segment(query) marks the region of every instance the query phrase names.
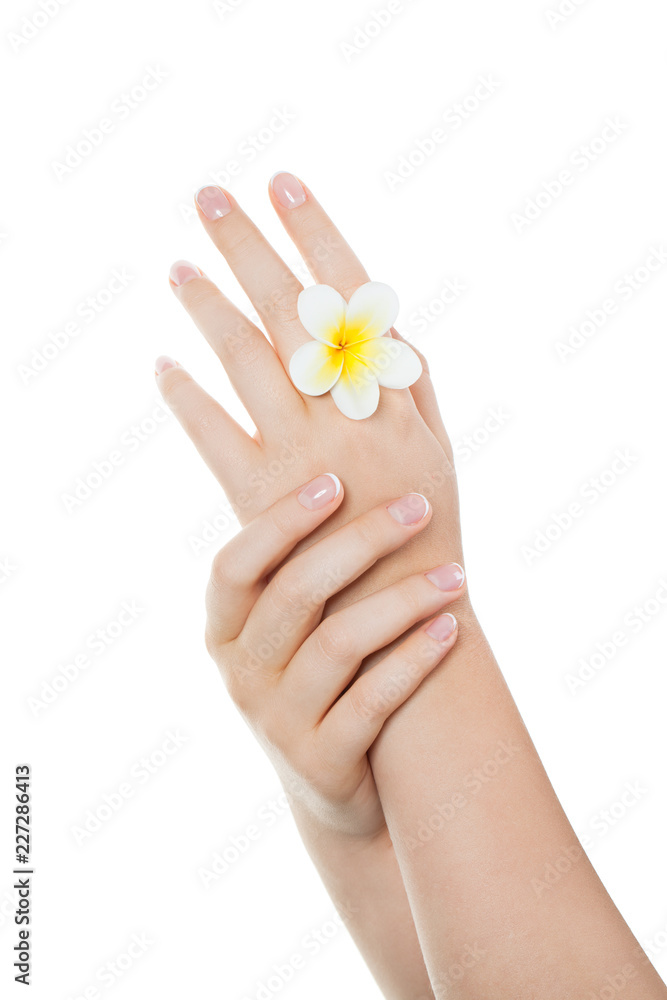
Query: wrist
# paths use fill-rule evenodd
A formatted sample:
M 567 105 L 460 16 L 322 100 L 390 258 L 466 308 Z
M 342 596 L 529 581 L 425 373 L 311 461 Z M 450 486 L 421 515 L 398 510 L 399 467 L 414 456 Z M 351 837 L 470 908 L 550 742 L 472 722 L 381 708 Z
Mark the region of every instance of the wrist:
M 364 816 L 361 821 L 356 812 L 337 805 L 322 806 L 319 802 L 316 807 L 303 796 L 291 794 L 286 790 L 287 796 L 294 821 L 304 841 L 316 845 L 318 850 L 327 852 L 333 859 L 353 858 L 374 850 L 381 850 L 387 846 L 391 846 L 391 842 L 384 818 L 380 811 L 370 819 Z

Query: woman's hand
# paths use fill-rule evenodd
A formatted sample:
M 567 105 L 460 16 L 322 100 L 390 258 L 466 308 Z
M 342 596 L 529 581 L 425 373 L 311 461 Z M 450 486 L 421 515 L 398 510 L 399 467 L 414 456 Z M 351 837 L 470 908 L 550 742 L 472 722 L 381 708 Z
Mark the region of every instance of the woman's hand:
M 437 508 L 438 518 L 396 556 L 381 562 L 328 605 L 326 614 L 409 573 L 428 568 L 435 560 L 462 562 L 457 491 L 451 449 L 440 415 L 424 358 L 422 377 L 409 389 L 381 389 L 378 410 L 365 420 L 352 420 L 340 413 L 329 394 L 317 397 L 301 396 L 285 371 L 293 352 L 310 338 L 297 317 L 297 298 L 303 287 L 229 193 L 213 186 L 200 191 L 196 199 L 200 219 L 254 305 L 271 341 L 195 266 L 180 261 L 171 268 L 171 287 L 224 364 L 227 375 L 258 430 L 252 437 L 180 367 L 164 357 L 157 361 L 158 384 L 163 396 L 221 484 L 243 525 L 286 492 L 325 468 L 335 468 L 348 485 L 347 496 L 330 521 L 313 537 L 321 536 L 387 497 L 415 489 L 428 497 Z M 275 176 L 270 186 L 271 201 L 316 281 L 333 286 L 348 300 L 355 289 L 369 280 L 364 268 L 309 190 L 289 173 Z M 471 620 L 466 596 L 457 608 L 458 620 Z
M 441 566 L 408 577 L 321 620 L 325 602 L 370 569 L 382 557 L 398 549 L 424 530 L 433 515 L 430 506 L 419 493 L 383 502 L 290 558 L 291 551 L 340 508 L 344 491 L 336 477 L 326 473 L 280 499 L 256 517 L 216 555 L 207 594 L 207 647 L 221 670 L 232 697 L 272 761 L 295 808 L 340 835 L 375 839 L 384 828 L 384 819 L 367 753 L 386 719 L 405 701 L 456 642 L 456 620 L 444 612 L 423 625 L 360 677 L 353 680 L 363 659 L 460 597 L 464 588 L 464 573 L 457 564 Z

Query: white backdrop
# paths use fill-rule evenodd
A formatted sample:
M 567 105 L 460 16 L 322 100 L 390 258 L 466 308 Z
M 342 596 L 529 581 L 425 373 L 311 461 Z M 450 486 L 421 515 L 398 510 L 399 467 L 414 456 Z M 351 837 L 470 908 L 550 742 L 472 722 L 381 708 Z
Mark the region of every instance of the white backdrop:
M 2 11 L 2 183 L 0 253 L 5 360 L 0 376 L 3 424 L 0 608 L 3 624 L 0 946 L 3 981 L 12 979 L 14 838 L 12 786 L 15 764 L 33 766 L 33 994 L 39 1000 L 199 996 L 223 999 L 379 997 L 298 839 L 271 768 L 229 700 L 203 645 L 203 593 L 213 552 L 234 532 L 215 481 L 159 399 L 152 370 L 156 354 L 173 354 L 237 416 L 241 414 L 219 364 L 168 288 L 168 266 L 181 256 L 195 260 L 239 306 L 253 310 L 193 215 L 191 198 L 199 186 L 217 180 L 230 188 L 290 264 L 300 266 L 267 198 L 268 179 L 278 169 L 293 170 L 309 184 L 376 278 L 397 289 L 402 307 L 397 327 L 429 356 L 448 430 L 456 443 L 469 581 L 475 606 L 563 804 L 608 889 L 663 976 L 667 975 L 667 885 L 664 703 L 667 629 L 664 318 L 667 283 L 664 12 L 658 0 L 470 0 L 317 4 L 303 0 L 113 0 L 4 0 Z M 298 952 L 305 967 L 283 985 L 277 970 Z

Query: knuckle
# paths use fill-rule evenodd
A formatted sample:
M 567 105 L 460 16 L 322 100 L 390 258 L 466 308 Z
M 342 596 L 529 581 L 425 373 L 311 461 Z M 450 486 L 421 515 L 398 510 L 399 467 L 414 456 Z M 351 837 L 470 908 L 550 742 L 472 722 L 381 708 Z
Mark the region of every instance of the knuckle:
M 355 658 L 356 648 L 356 643 L 353 636 L 340 615 L 334 614 L 323 621 L 315 631 L 314 636 L 317 646 L 317 653 L 319 658 L 334 666 L 349 662 Z
M 291 569 L 279 571 L 273 579 L 268 589 L 272 602 L 281 616 L 291 616 L 300 611 L 304 605 L 305 590 L 303 582 L 295 572 Z
M 228 692 L 232 700 L 243 716 L 250 721 L 255 718 L 257 707 L 263 700 L 263 678 L 261 672 L 252 661 L 252 657 L 239 641 L 235 641 L 233 654 L 224 666 L 220 668 Z
M 353 716 L 360 721 L 367 722 L 382 714 L 382 698 L 375 690 L 365 683 L 362 678 L 351 687 L 347 694 L 348 706 Z
M 200 275 L 199 277 L 182 285 L 178 289 L 182 301 L 188 311 L 197 312 L 204 308 L 208 307 L 211 302 L 217 295 L 217 291 L 207 279 Z
M 389 400 L 386 409 L 387 416 L 392 428 L 391 432 L 394 436 L 405 435 L 408 439 L 415 431 L 417 412 L 410 389 L 397 391 Z
M 214 661 L 218 662 L 222 645 L 216 631 L 209 620 L 207 620 L 204 635 L 205 646 L 208 653 Z
M 287 326 L 294 324 L 298 321 L 297 303 L 295 294 L 288 294 L 282 289 L 276 291 L 262 302 L 262 311 L 265 318 L 274 320 L 278 325 Z
M 407 579 L 396 584 L 396 595 L 398 604 L 414 618 L 421 618 L 424 612 L 424 604 L 421 598 L 419 590 L 417 588 L 422 582 L 420 577 L 419 581 L 412 579 Z
M 247 330 L 241 335 L 237 334 L 231 338 L 223 336 L 222 342 L 226 350 L 226 354 L 236 367 L 243 369 L 255 367 L 261 360 L 263 353 L 262 349 L 263 345 L 259 339 L 262 335 L 258 332 Z
M 238 261 L 243 261 L 248 257 L 252 258 L 257 256 L 260 243 L 260 239 L 257 232 L 247 219 L 237 218 L 237 226 L 221 227 L 220 240 L 224 237 L 224 247 L 221 248 L 225 256 Z
M 414 352 L 417 356 L 422 366 L 423 374 L 430 378 L 430 371 L 429 367 L 428 362 L 424 354 L 415 347 L 414 344 L 410 343 L 410 346 Z
M 244 718 L 250 719 L 254 702 L 250 686 L 242 670 L 240 675 L 233 669 L 221 672 L 228 693 L 232 701 Z
M 353 535 L 352 542 L 358 547 L 362 554 L 371 556 L 383 550 L 386 540 L 382 525 L 375 512 L 371 514 L 362 516 L 352 523 L 351 528 Z
M 226 688 L 233 702 L 243 714 L 247 714 L 249 707 L 249 685 L 244 682 L 244 670 L 242 666 L 239 670 L 233 651 L 233 647 L 221 641 L 210 621 L 207 621 L 204 636 L 205 645 L 209 654 L 216 664 Z
M 225 547 L 218 551 L 214 557 L 211 570 L 210 581 L 212 588 L 216 594 L 240 587 L 243 583 L 238 560 L 232 559 Z
M 186 416 L 186 420 L 190 435 L 196 440 L 205 439 L 209 437 L 218 424 L 211 409 L 205 406 L 197 405 L 189 408 L 189 411 Z
M 267 510 L 267 516 L 272 527 L 281 539 L 292 540 L 294 533 L 294 529 L 292 517 L 286 506 L 279 501 Z

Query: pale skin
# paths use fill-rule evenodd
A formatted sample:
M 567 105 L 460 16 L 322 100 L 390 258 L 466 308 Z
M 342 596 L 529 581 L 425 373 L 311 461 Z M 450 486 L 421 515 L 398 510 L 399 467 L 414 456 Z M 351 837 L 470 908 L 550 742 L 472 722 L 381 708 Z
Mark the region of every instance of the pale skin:
M 181 262 L 172 269 L 172 289 L 217 354 L 257 430 L 251 438 L 182 368 L 161 358 L 157 367 L 160 390 L 232 502 L 244 529 L 232 542 L 237 557 L 221 554 L 214 567 L 208 597 L 207 646 L 228 679 L 240 672 L 242 681 L 229 684 L 230 692 L 270 754 L 286 786 L 304 843 L 384 994 L 402 1000 L 436 997 L 458 1000 L 574 1000 L 615 990 L 626 1000 L 659 1000 L 667 991 L 588 861 L 556 796 L 473 611 L 465 586 L 443 593 L 424 574 L 463 563 L 452 452 L 427 369 L 410 389 L 382 389 L 377 412 L 358 422 L 339 414 L 330 396 L 302 397 L 285 373 L 293 351 L 308 339 L 295 310 L 301 285 L 229 193 L 209 188 L 198 194 L 200 220 L 252 302 L 268 334 L 268 339 L 198 269 Z M 304 182 L 280 173 L 269 186 L 270 201 L 317 283 L 332 285 L 346 298 L 370 277 Z M 370 696 L 385 670 L 407 670 L 411 642 L 430 642 L 422 623 L 450 601 L 458 626 L 435 665 L 423 666 L 400 704 L 381 697 L 381 713 L 351 711 L 345 739 L 330 741 L 340 731 L 329 724 L 327 767 L 318 768 L 312 742 L 312 699 L 318 697 L 318 728 L 353 707 L 357 685 Z M 294 490 L 329 470 L 345 485 L 330 507 L 271 548 L 264 531 L 250 544 L 253 528 L 277 504 L 294 502 Z M 348 527 L 367 560 L 357 573 L 347 565 L 341 579 L 345 541 L 321 561 L 331 572 L 325 582 L 306 573 L 288 575 L 296 562 Z M 399 526 L 412 535 L 389 542 L 380 524 L 393 497 L 424 493 L 432 508 L 418 526 Z M 289 740 L 289 727 L 264 729 L 265 692 L 280 689 L 288 719 L 311 739 Z M 370 646 L 362 640 L 361 616 L 367 600 L 377 601 L 371 619 L 394 621 L 395 631 L 374 632 Z M 289 621 L 295 630 L 273 655 L 257 656 L 257 639 Z M 232 592 L 240 596 L 233 628 L 224 622 Z M 417 587 L 440 607 L 424 607 L 409 588 Z M 403 601 L 413 616 L 397 617 L 394 601 Z M 324 607 L 308 591 L 311 580 L 319 584 Z M 238 638 L 250 627 L 254 642 L 239 647 Z M 332 683 L 327 692 L 318 689 L 322 672 Z M 283 604 L 266 596 L 276 584 Z M 359 678 L 345 690 L 363 660 Z
M 417 573 L 358 600 L 322 620 L 325 602 L 423 530 L 431 519 L 431 506 L 418 494 L 395 499 L 362 514 L 285 562 L 294 548 L 342 505 L 345 490 L 326 473 L 274 503 L 237 534 L 216 556 L 207 592 L 207 646 L 220 668 L 231 695 L 272 762 L 288 794 L 295 819 L 326 884 L 378 978 L 397 996 L 430 988 L 394 858 L 380 849 L 387 829 L 367 753 L 388 716 L 411 695 L 423 678 L 439 663 L 456 641 L 456 618 L 445 612 L 420 627 L 363 675 L 354 680 L 364 657 L 402 636 L 405 631 L 456 600 L 464 589 L 463 573 L 458 565 L 435 567 L 428 574 Z M 397 950 L 388 970 L 375 951 L 382 942 Z M 397 915 L 410 934 L 397 936 Z M 339 862 L 332 864 L 332 850 L 340 852 Z M 346 869 L 353 857 L 354 879 Z M 379 934 L 380 916 L 385 925 Z

